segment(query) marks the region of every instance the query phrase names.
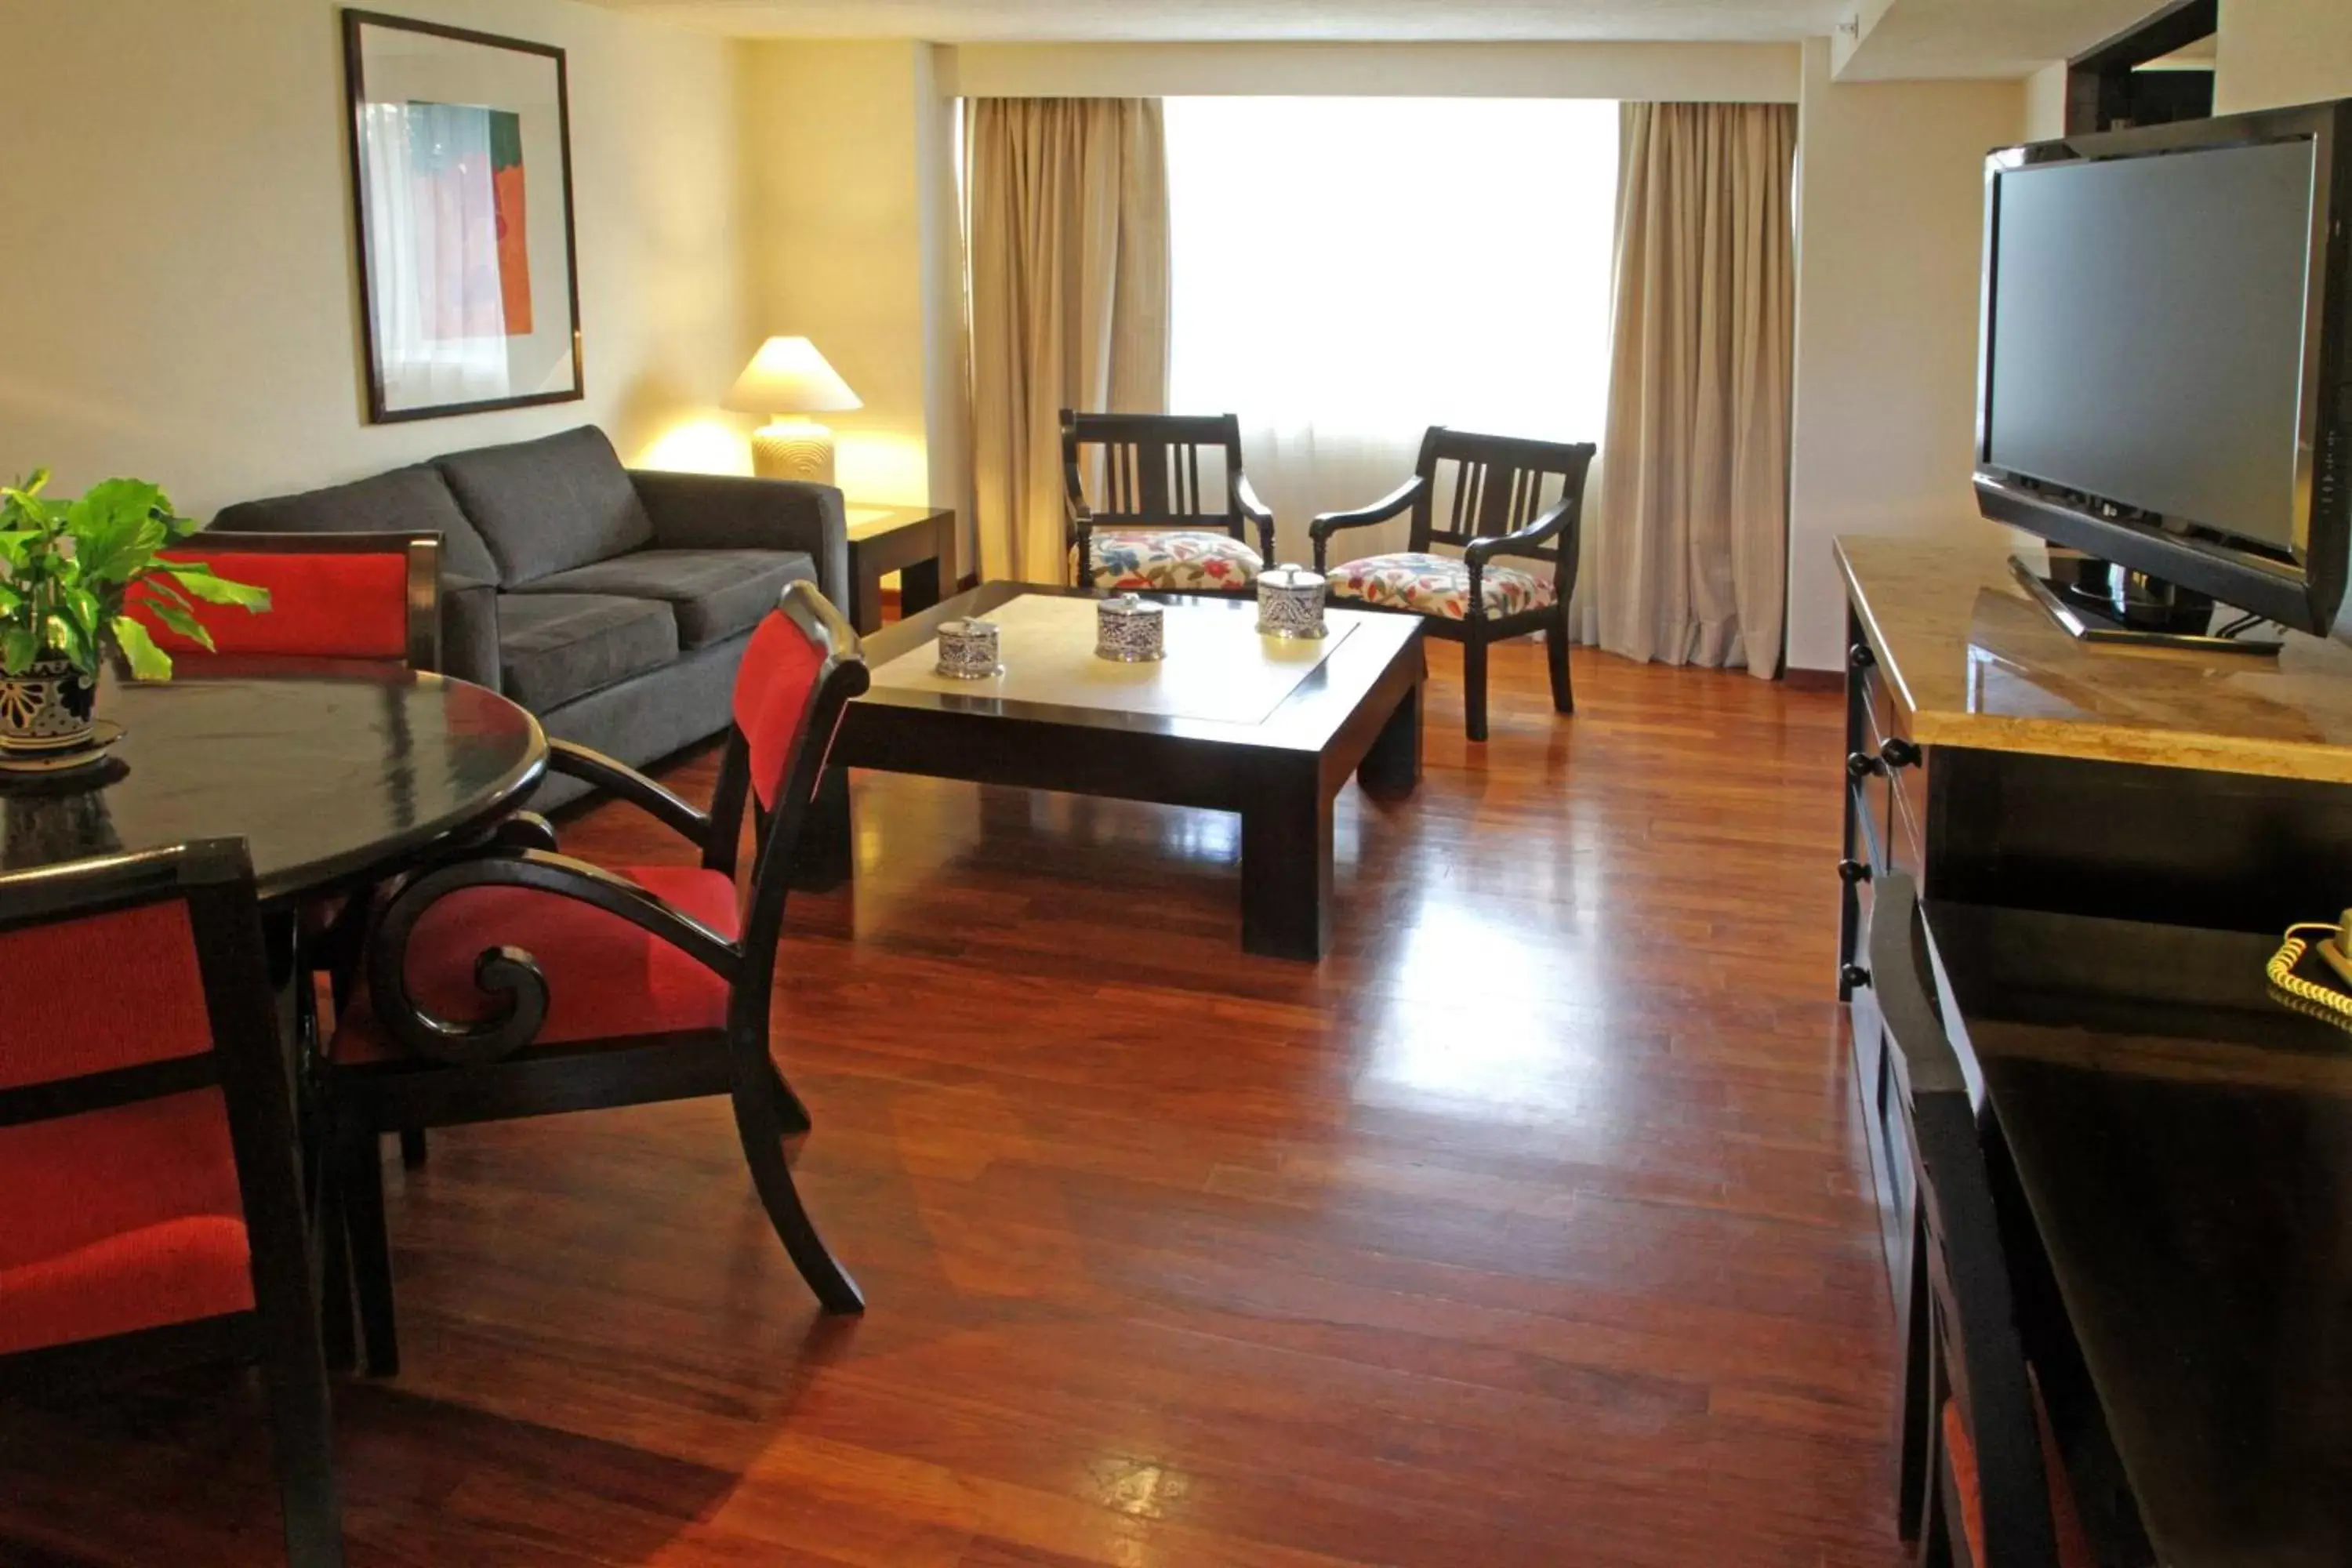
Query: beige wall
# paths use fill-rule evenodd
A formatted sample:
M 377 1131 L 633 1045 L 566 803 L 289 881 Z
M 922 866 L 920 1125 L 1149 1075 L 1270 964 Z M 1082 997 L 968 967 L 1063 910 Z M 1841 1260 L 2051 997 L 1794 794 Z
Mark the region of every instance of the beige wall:
M 881 502 L 952 501 L 961 426 L 955 337 L 940 338 L 940 317 L 961 284 L 951 257 L 955 226 L 946 104 L 940 98 L 929 44 L 886 42 L 747 43 L 738 46 L 746 184 L 745 271 L 753 333 L 809 336 L 866 404 L 860 410 L 824 417 L 836 432 L 838 481 L 856 500 Z
M 2021 134 L 2028 141 L 2055 140 L 2064 134 L 2067 118 L 2069 68 L 2065 60 L 2054 61 L 2026 79 L 2024 89 L 2024 123 Z
M 1790 44 L 1529 43 L 1508 44 L 1307 43 L 969 45 L 942 51 L 942 86 L 950 94 L 973 97 L 1304 95 L 1389 96 L 1576 97 L 1662 100 L 1796 101 L 1800 79 L 1800 49 Z
M 2001 531 L 1978 519 L 1971 488 L 1983 153 L 2018 138 L 2024 127 L 2024 86 L 2018 81 L 1832 84 L 1826 40 L 1807 45 L 1801 105 L 1796 386 L 1790 499 L 1790 667 L 1827 670 L 1842 664 L 1843 598 L 1832 558 L 1831 541 L 1848 532 L 2000 538 Z
M 2352 0 L 2221 0 L 2216 60 L 2216 111 L 2226 113 L 2352 96 Z
M 746 343 L 739 300 L 733 84 L 726 45 L 562 0 L 408 0 L 404 12 L 562 46 L 568 50 L 586 401 L 380 427 L 365 424 L 338 19 L 329 0 L 10 0 L 0 5 L 0 59 L 8 62 L 5 134 L 0 134 L 0 207 L 45 243 L 10 242 L 0 271 L 0 471 L 52 464 L 64 491 L 116 472 L 163 482 L 184 510 L 204 516 L 227 501 L 363 475 L 442 450 L 533 436 L 592 420 L 605 426 L 627 458 L 641 458 L 717 399 Z

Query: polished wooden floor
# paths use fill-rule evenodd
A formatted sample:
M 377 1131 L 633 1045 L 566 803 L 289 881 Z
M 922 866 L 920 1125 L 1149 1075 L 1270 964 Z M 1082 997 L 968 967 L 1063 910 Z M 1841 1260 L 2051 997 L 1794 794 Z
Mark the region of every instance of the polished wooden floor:
M 1407 803 L 1340 798 L 1338 951 L 1317 967 L 1239 952 L 1236 824 L 1230 817 L 890 777 L 860 778 L 856 891 L 796 905 L 777 1016 L 794 1079 L 819 1121 L 798 1163 L 813 1209 L 873 1302 L 862 1322 L 823 1323 L 762 1220 L 719 1102 L 446 1132 L 392 1197 L 407 1365 L 395 1382 L 338 1385 L 339 1456 L 356 1564 L 1455 1565 L 1889 1565 L 1892 1346 L 1832 988 L 1840 700 L 1736 675 L 1639 667 L 1579 651 L 1577 717 L 1549 713 L 1538 647 L 1498 648 L 1493 741 L 1462 742 L 1456 651 L 1436 645 L 1425 783 Z M 257 1400 L 226 1373 L 34 1411 L 0 1407 L 0 1563 L 242 1564 L 275 1561 L 277 1521 Z M 611 860 L 677 851 L 609 806 L 568 827 L 568 847 Z M 670 770 L 688 794 L 709 787 L 708 757 Z

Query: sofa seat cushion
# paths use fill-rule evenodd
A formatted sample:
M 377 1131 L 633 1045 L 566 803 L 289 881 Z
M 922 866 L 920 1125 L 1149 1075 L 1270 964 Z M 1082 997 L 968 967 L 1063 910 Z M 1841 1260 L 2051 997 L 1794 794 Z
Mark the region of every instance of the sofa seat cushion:
M 1255 550 L 1229 534 L 1207 530 L 1134 529 L 1092 531 L 1092 586 L 1118 590 L 1202 591 L 1246 589 L 1254 583 L 1265 565 Z
M 671 662 L 679 653 L 676 622 L 669 606 L 657 601 L 617 596 L 561 594 L 512 594 L 500 599 L 499 644 L 502 689 L 507 697 L 541 714 L 564 702 Z
M 463 511 L 438 468 L 419 464 L 336 487 L 235 504 L 219 512 L 210 526 L 226 531 L 305 532 L 436 531 L 442 535 L 442 557 L 447 573 L 485 581 L 497 581 L 499 570 L 486 542 Z
M 1330 570 L 1328 589 L 1332 599 L 1349 599 L 1454 619 L 1465 619 L 1469 612 L 1469 569 L 1462 560 L 1426 552 L 1401 552 L 1355 560 Z M 1480 592 L 1485 615 L 1500 618 L 1555 604 L 1557 588 L 1550 575 L 1491 561 L 1481 573 Z
M 806 552 L 745 549 L 649 549 L 558 573 L 530 583 L 521 592 L 622 596 L 667 603 L 675 616 L 680 647 L 697 649 L 747 631 L 777 605 L 786 585 L 794 580 L 816 583 L 814 565 Z
M 625 469 L 604 433 L 591 425 L 541 438 L 451 454 L 436 459 L 436 465 L 498 562 L 499 581 L 509 587 L 642 548 L 654 540 L 652 523 Z

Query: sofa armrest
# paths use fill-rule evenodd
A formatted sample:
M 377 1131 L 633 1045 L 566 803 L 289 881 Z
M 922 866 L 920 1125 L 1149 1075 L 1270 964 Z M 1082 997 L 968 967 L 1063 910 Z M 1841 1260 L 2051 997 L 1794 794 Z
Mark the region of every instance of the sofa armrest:
M 806 552 L 815 564 L 820 590 L 839 607 L 849 604 L 846 521 L 842 492 L 835 487 L 799 481 L 659 470 L 630 470 L 630 477 L 652 522 L 656 548 L 761 548 Z
M 444 571 L 441 588 L 441 673 L 499 691 L 501 661 L 499 637 L 498 584 Z

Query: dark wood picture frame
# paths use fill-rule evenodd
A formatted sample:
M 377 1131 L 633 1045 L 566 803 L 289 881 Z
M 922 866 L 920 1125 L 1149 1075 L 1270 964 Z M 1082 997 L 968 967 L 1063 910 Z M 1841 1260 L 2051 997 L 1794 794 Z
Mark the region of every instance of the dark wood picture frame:
M 370 424 L 388 424 L 584 399 L 584 366 L 572 170 L 567 60 L 562 47 L 383 13 L 345 7 L 341 12 L 352 236 L 360 284 L 359 313 Z M 413 32 L 452 42 L 545 58 L 553 63 L 560 172 L 555 183 L 562 202 L 564 299 L 570 313 L 569 351 L 572 373 L 569 388 L 437 404 L 391 407 L 377 327 L 375 279 L 370 259 L 370 225 L 365 181 L 366 137 L 363 110 L 368 102 L 362 36 L 368 27 Z

